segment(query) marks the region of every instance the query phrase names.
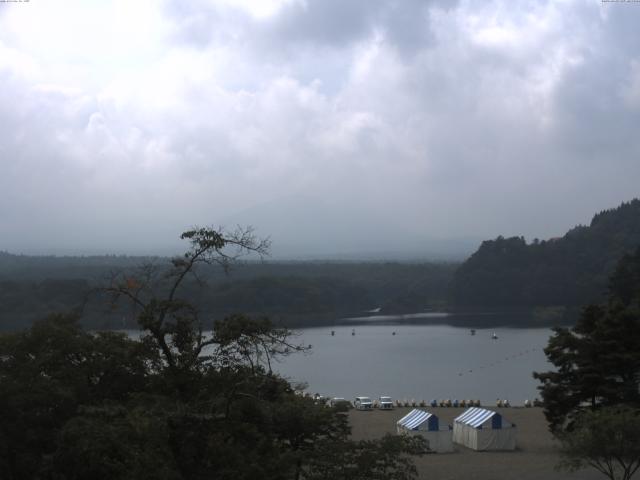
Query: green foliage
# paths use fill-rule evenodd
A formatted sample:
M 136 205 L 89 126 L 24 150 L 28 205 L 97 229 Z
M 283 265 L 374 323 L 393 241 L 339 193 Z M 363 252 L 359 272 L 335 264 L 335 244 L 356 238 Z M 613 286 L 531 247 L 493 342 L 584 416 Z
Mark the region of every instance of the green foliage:
M 392 438 L 367 442 L 351 443 L 345 413 L 296 394 L 290 384 L 270 370 L 271 359 L 303 350 L 291 341 L 288 330 L 275 328 L 268 319 L 233 315 L 215 323 L 214 334 L 205 335 L 198 311 L 183 296 L 186 277 L 197 276 L 197 268 L 214 263 L 224 267 L 242 251 L 259 251 L 264 244 L 242 230 L 229 236 L 197 228 L 183 236 L 192 244 L 187 254 L 174 260 L 169 270 L 144 266 L 133 276 L 130 272 L 114 275 L 105 290 L 114 302 L 125 298 L 134 306 L 140 326 L 146 331 L 138 342 L 116 333 L 91 333 L 83 330 L 75 317 L 55 316 L 37 324 L 29 331 L 0 335 L 0 471 L 8 480 L 46 479 L 225 479 L 382 478 L 413 479 L 416 472 L 409 455 L 422 453 L 418 442 Z M 232 254 L 223 249 L 232 246 Z
M 54 317 L 23 333 L 2 335 L 0 345 L 0 466 L 9 479 L 196 479 L 200 478 L 241 479 L 319 478 L 316 467 L 329 476 L 340 478 L 415 478 L 415 471 L 409 455 L 423 452 L 413 443 L 405 443 L 393 438 L 361 443 L 350 442 L 346 414 L 295 393 L 288 382 L 268 372 L 254 356 L 251 363 L 236 352 L 249 352 L 261 336 L 265 346 L 281 347 L 280 342 L 263 319 L 254 323 L 246 318 L 234 317 L 218 323 L 221 331 L 211 352 L 201 363 L 177 370 L 158 358 L 158 349 L 148 349 L 145 342 L 129 340 L 118 334 L 91 334 L 83 331 L 72 318 Z
M 612 277 L 609 301 L 606 305 L 590 305 L 584 309 L 581 317 L 573 329 L 557 328 L 544 352 L 556 370 L 533 375 L 543 383 L 540 388 L 547 418 L 553 431 L 557 433 L 571 429 L 576 418 L 583 410 L 622 404 L 640 407 L 640 312 L 638 308 L 640 297 L 640 276 L 628 272 L 640 272 L 640 247 L 634 254 L 623 257 Z
M 606 407 L 598 410 L 583 412 L 578 418 L 574 427 L 570 432 L 565 432 L 559 436 L 562 446 L 563 461 L 559 467 L 572 471 L 578 470 L 586 466 L 590 466 L 596 469 L 612 480 L 629 480 L 640 466 L 640 410 L 626 407 Z
M 122 401 L 146 386 L 148 378 L 148 364 L 154 357 L 141 345 L 115 333 L 90 334 L 80 329 L 74 317 L 53 316 L 46 321 L 38 322 L 30 331 L 0 336 L 0 439 L 0 462 L 6 466 L 6 471 L 15 472 L 15 478 L 34 478 L 41 469 L 46 468 L 47 459 L 54 453 L 58 432 L 78 411 L 80 405 L 106 401 Z
M 126 409 L 121 406 L 109 407 L 81 408 L 77 415 L 68 421 L 61 430 L 51 469 L 56 477 L 71 480 L 91 479 L 96 480 L 108 480 L 117 478 L 136 480 L 169 480 L 182 478 L 176 471 L 171 450 L 168 446 L 170 435 L 165 418 L 150 415 L 139 409 Z
M 595 214 L 589 227 L 582 226 L 574 228 L 561 238 L 527 244 L 523 237 L 502 238 L 483 242 L 479 249 L 456 271 L 452 287 L 455 305 L 493 306 L 506 307 L 512 306 L 527 307 L 563 305 L 568 306 L 582 305 L 601 297 L 607 285 L 607 278 L 613 271 L 617 261 L 625 254 L 640 245 L 640 200 L 635 199 L 614 209 Z
M 224 276 L 216 265 L 200 264 L 198 278 L 188 277 L 182 285 L 182 298 L 204 315 L 222 317 L 239 312 L 260 316 L 268 315 L 283 321 L 288 326 L 305 326 L 333 321 L 341 316 L 356 315 L 378 306 L 387 312 L 421 311 L 425 307 L 439 308 L 447 303 L 448 289 L 456 264 L 416 263 L 288 262 L 248 262 L 233 264 L 233 276 Z M 8 330 L 28 327 L 36 318 L 43 318 L 51 311 L 82 311 L 82 324 L 93 329 L 116 328 L 136 328 L 137 321 L 128 309 L 109 310 L 104 307 L 107 301 L 103 293 L 95 290 L 115 270 L 133 277 L 141 276 L 140 264 L 153 265 L 167 273 L 173 266 L 168 259 L 124 257 L 25 257 L 4 255 L 14 260 L 3 263 L 0 255 L 0 329 Z M 186 258 L 181 257 L 172 261 L 185 262 Z
M 410 480 L 416 478 L 417 471 L 410 455 L 420 455 L 426 451 L 426 442 L 422 437 L 414 436 L 393 436 L 388 434 L 380 440 L 375 441 L 367 440 L 356 442 L 343 441 L 339 442 L 326 442 L 322 447 L 323 456 L 314 458 L 305 473 L 303 478 L 311 480 Z M 336 465 L 342 465 L 337 470 Z

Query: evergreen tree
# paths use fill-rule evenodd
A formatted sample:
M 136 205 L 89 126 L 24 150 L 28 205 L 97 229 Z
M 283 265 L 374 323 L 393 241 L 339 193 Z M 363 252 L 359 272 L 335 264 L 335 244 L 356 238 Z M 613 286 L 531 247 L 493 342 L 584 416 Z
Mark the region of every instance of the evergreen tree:
M 616 208 L 596 214 L 588 226 L 578 226 L 568 231 L 563 237 L 526 243 L 523 237 L 504 238 L 500 236 L 493 240 L 483 242 L 477 251 L 457 269 L 452 284 L 452 296 L 456 305 L 507 307 L 522 307 L 555 306 L 576 307 L 598 299 L 606 300 L 602 295 L 606 292 L 607 279 L 613 272 L 617 262 L 624 254 L 640 245 L 640 199 L 635 199 Z
M 574 420 L 585 409 L 595 410 L 599 407 L 623 404 L 640 407 L 640 294 L 640 248 L 632 255 L 624 255 L 611 278 L 609 299 L 606 305 L 590 305 L 585 308 L 577 324 L 572 328 L 556 328 L 545 351 L 550 362 L 556 367 L 555 371 L 534 373 L 534 377 L 543 382 L 540 388 L 547 418 L 553 431 L 557 433 L 572 428 Z

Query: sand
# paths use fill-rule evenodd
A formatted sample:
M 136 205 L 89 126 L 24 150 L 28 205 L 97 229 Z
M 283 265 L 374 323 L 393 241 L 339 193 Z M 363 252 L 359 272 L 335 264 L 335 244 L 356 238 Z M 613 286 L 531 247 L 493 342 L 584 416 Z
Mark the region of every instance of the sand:
M 592 468 L 573 473 L 558 471 L 554 468 L 559 460 L 557 445 L 548 430 L 546 421 L 540 408 L 490 408 L 501 413 L 505 419 L 517 425 L 517 450 L 509 452 L 477 452 L 455 444 L 455 453 L 429 454 L 415 459 L 420 479 L 441 480 L 451 479 L 482 480 L 523 479 L 558 480 L 562 479 L 601 480 L 606 477 Z M 395 433 L 396 421 L 408 413 L 412 408 L 396 408 L 391 411 L 361 411 L 351 410 L 349 414 L 353 439 L 377 439 L 387 433 Z M 425 408 L 439 417 L 441 425 L 446 423 L 452 424 L 453 419 L 465 410 L 460 408 L 430 408 Z

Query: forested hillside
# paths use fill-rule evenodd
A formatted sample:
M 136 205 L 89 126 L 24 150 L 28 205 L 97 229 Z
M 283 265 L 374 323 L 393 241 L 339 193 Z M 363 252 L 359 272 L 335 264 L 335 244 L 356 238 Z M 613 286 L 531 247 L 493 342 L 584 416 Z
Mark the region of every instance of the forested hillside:
M 380 307 L 387 313 L 415 312 L 444 305 L 448 295 L 447 289 L 457 264 L 429 263 L 270 262 L 251 262 L 237 265 L 226 275 L 212 268 L 203 268 L 198 276 L 204 285 L 193 279 L 185 284 L 184 298 L 197 306 L 206 317 L 217 318 L 236 312 L 269 315 L 275 320 L 297 327 L 342 316 L 361 315 L 364 311 Z M 94 290 L 107 284 L 111 275 L 121 271 L 135 273 L 140 264 L 155 265 L 159 276 L 169 263 L 167 258 L 102 256 L 96 257 L 30 257 L 0 253 L 0 328 L 9 329 L 21 328 L 52 313 L 82 309 L 82 323 L 92 328 L 136 328 L 134 317 L 128 308 L 109 309 L 109 299 Z
M 607 279 L 622 256 L 634 250 L 640 243 L 640 200 L 635 199 L 614 209 L 602 211 L 594 216 L 589 226 L 577 226 L 560 238 L 527 243 L 523 237 L 499 238 L 483 242 L 478 250 L 455 273 L 452 288 L 454 301 L 457 306 L 491 306 L 514 307 L 555 306 L 576 306 L 603 299 L 607 289 Z

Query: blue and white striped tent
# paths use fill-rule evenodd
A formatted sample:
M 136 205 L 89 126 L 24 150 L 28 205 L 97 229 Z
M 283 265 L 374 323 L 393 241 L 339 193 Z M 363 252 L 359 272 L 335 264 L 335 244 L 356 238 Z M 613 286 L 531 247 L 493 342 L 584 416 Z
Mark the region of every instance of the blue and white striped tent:
M 435 431 L 439 429 L 439 420 L 435 415 L 429 412 L 417 409 L 413 409 L 412 411 L 397 422 L 397 426 L 410 430 L 422 430 Z
M 436 452 L 448 452 L 453 451 L 452 436 L 452 431 L 450 426 L 440 427 L 438 417 L 430 412 L 418 409 L 414 409 L 397 422 L 397 434 L 419 435 L 423 436 L 427 442 L 429 450 Z
M 462 414 L 454 419 L 453 436 L 454 442 L 476 450 L 514 450 L 516 446 L 516 430 L 515 425 L 507 421 L 497 412 L 480 408 L 474 407 L 468 409 Z

